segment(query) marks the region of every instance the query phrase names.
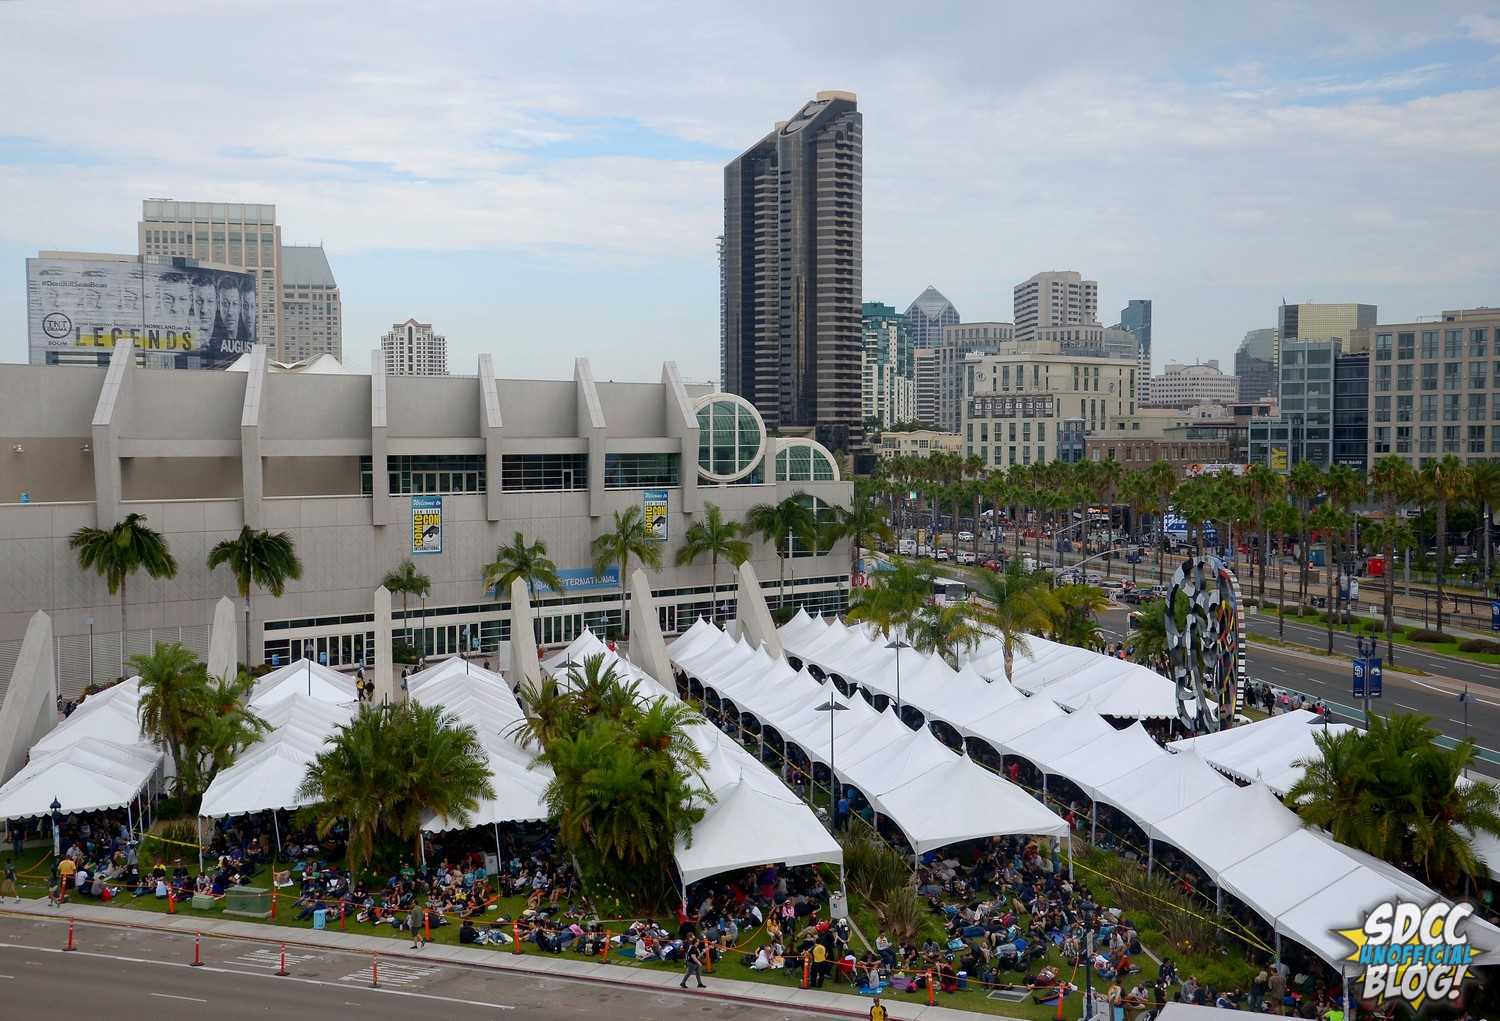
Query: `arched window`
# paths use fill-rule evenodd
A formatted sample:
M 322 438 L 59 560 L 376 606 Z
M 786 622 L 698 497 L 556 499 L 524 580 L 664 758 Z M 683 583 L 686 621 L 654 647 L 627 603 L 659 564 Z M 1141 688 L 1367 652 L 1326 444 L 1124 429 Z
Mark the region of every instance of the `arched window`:
M 760 463 L 765 451 L 766 432 L 762 419 L 751 404 L 736 395 L 717 393 L 699 399 L 696 412 L 699 430 L 699 468 L 701 477 L 712 483 L 727 483 L 737 481 L 749 475 Z
M 837 464 L 832 454 L 822 445 L 810 440 L 794 439 L 783 441 L 775 459 L 775 482 L 831 482 L 841 480 Z

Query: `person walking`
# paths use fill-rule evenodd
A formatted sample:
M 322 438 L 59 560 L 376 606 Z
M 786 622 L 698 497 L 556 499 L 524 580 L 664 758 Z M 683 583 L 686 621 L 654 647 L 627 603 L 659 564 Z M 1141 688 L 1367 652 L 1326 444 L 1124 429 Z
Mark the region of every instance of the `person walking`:
M 21 901 L 17 889 L 17 873 L 14 859 L 9 859 L 5 865 L 3 882 L 0 882 L 0 900 L 7 896 L 14 898 L 17 903 Z
M 888 1021 L 888 1012 L 881 1002 L 880 997 L 876 996 L 873 1000 L 872 1005 L 868 1014 L 870 1021 Z
M 425 911 L 414 903 L 407 916 L 407 923 L 412 935 L 413 942 L 410 949 L 421 949 L 425 944 L 423 925 L 425 918 Z
M 698 988 L 706 988 L 701 976 L 702 958 L 702 949 L 696 936 L 691 936 L 684 948 L 684 961 L 685 971 L 683 979 L 680 984 L 681 988 L 687 988 L 688 977 L 695 978 Z

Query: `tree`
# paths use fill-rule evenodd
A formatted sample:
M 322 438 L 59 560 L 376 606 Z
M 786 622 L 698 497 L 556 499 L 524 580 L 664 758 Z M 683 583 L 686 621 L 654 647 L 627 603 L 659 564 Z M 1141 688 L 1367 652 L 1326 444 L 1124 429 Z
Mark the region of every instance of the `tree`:
M 914 648 L 940 656 L 951 663 L 960 650 L 974 648 L 985 634 L 975 624 L 967 607 L 955 604 L 939 605 L 929 603 L 921 607 L 911 620 L 907 630 Z
M 1298 536 L 1299 583 L 1298 587 L 1299 615 L 1306 612 L 1307 591 L 1310 580 L 1309 574 L 1310 562 L 1307 531 L 1314 501 L 1323 487 L 1323 474 L 1316 465 L 1308 461 L 1299 461 L 1290 471 L 1288 484 L 1294 503 L 1301 513 Z
M 1267 508 L 1271 501 L 1285 493 L 1286 479 L 1262 463 L 1250 466 L 1245 473 L 1246 492 L 1254 511 L 1254 519 L 1262 525 L 1259 547 L 1259 566 L 1260 570 L 1258 594 L 1260 599 L 1264 602 L 1266 582 L 1266 571 L 1269 560 L 1269 547 L 1270 531 L 1266 521 Z
M 1136 625 L 1127 631 L 1125 643 L 1135 662 L 1159 671 L 1167 657 L 1166 600 L 1158 599 L 1144 604 L 1133 616 Z
M 248 700 L 256 679 L 243 671 L 235 676 L 209 678 L 204 670 L 202 685 L 198 693 L 196 711 L 187 721 L 187 746 L 191 767 L 188 774 L 192 780 L 189 789 L 194 796 L 206 788 L 207 782 L 234 762 L 241 751 L 257 742 L 270 728 L 269 724 L 248 707 Z
M 741 523 L 725 519 L 718 505 L 706 501 L 703 518 L 692 525 L 685 532 L 683 545 L 674 556 L 677 566 L 685 566 L 693 563 L 703 556 L 709 556 L 711 565 L 711 621 L 717 625 L 717 610 L 719 602 L 717 584 L 717 566 L 721 557 L 737 568 L 750 557 L 751 545 L 743 539 L 744 527 Z M 877 515 L 882 514 L 867 490 L 864 499 Z M 856 489 L 856 501 L 860 495 Z
M 1017 654 L 1029 656 L 1031 651 L 1027 635 L 1039 633 L 1047 629 L 1054 615 L 1054 594 L 1045 583 L 1038 582 L 1034 575 L 1021 571 L 1019 560 L 1014 560 L 1004 574 L 985 572 L 976 581 L 974 592 L 978 599 L 977 618 L 1000 640 L 1007 679 L 1012 679 L 1014 659 Z
M 236 538 L 220 541 L 208 552 L 207 567 L 212 570 L 227 564 L 236 581 L 239 595 L 245 601 L 245 647 L 246 663 L 251 662 L 250 641 L 251 586 L 260 586 L 277 599 L 284 593 L 286 582 L 301 578 L 302 565 L 295 551 L 295 546 L 290 534 L 256 530 L 245 524 Z
M 191 770 L 191 764 L 185 751 L 190 739 L 191 722 L 198 712 L 202 692 L 206 684 L 206 670 L 191 650 L 178 643 L 156 645 L 150 653 L 131 657 L 128 668 L 141 678 L 138 716 L 142 732 L 153 740 L 165 746 L 173 762 L 180 786 Z
M 1313 511 L 1309 521 L 1309 527 L 1324 534 L 1328 555 L 1325 570 L 1327 585 L 1327 597 L 1325 617 L 1327 624 L 1327 650 L 1330 655 L 1334 652 L 1334 624 L 1336 617 L 1336 551 L 1339 537 L 1350 525 L 1351 515 L 1335 504 L 1331 498 Z
M 1277 535 L 1279 540 L 1300 530 L 1302 526 L 1302 513 L 1290 500 L 1280 499 L 1268 506 L 1266 514 L 1267 527 L 1271 533 Z M 1285 580 L 1284 562 L 1278 557 L 1279 592 L 1278 599 L 1278 638 L 1284 638 Z
M 1051 616 L 1049 628 L 1052 640 L 1081 648 L 1100 650 L 1104 645 L 1104 636 L 1098 622 L 1098 615 L 1108 609 L 1110 604 L 1102 589 L 1088 584 L 1075 584 L 1058 587 L 1052 594 L 1056 609 Z
M 1411 542 L 1410 527 L 1398 517 L 1399 508 L 1416 494 L 1416 476 L 1408 460 L 1396 455 L 1388 455 L 1378 460 L 1372 470 L 1370 480 L 1372 494 L 1382 503 L 1383 517 L 1376 532 L 1383 550 L 1385 579 L 1383 602 L 1384 619 L 1387 642 L 1387 662 L 1395 664 L 1393 638 L 1393 608 L 1395 577 L 1395 553 L 1397 549 L 1409 549 Z
M 817 527 L 816 519 L 806 495 L 800 491 L 774 504 L 762 504 L 752 507 L 746 515 L 746 525 L 764 541 L 773 545 L 779 559 L 779 606 L 786 606 L 785 577 L 786 562 L 792 556 L 792 542 L 815 548 Z
M 540 540 L 527 544 L 523 533 L 517 530 L 510 545 L 501 545 L 496 548 L 494 561 L 485 567 L 483 583 L 501 601 L 509 599 L 511 586 L 518 578 L 526 584 L 530 601 L 535 604 L 537 586 L 541 585 L 560 593 L 563 587 L 554 562 L 548 557 L 546 544 Z M 540 618 L 533 609 L 534 629 L 533 639 L 540 643 Z
M 1127 473 L 1121 481 L 1121 495 L 1130 512 L 1131 534 L 1133 544 L 1139 549 L 1143 544 L 1143 515 L 1153 508 L 1156 502 L 1151 481 L 1146 472 L 1137 470 Z M 1131 585 L 1136 584 L 1136 567 L 1140 557 L 1133 552 L 1131 558 Z
M 1327 536 L 1330 553 L 1329 572 L 1333 573 L 1336 563 L 1340 571 L 1352 577 L 1355 566 L 1349 562 L 1349 555 L 1355 552 L 1355 542 L 1354 531 L 1358 516 L 1351 513 L 1354 507 L 1367 497 L 1368 487 L 1364 474 L 1352 467 L 1344 464 L 1334 464 L 1325 475 L 1325 490 L 1330 504 L 1344 513 L 1344 527 L 1340 532 Z M 1332 555 L 1336 539 L 1343 548 L 1336 560 Z M 1348 603 L 1344 622 L 1348 624 Z
M 596 575 L 605 576 L 610 566 L 619 565 L 621 591 L 621 629 L 623 635 L 629 635 L 629 620 L 626 594 L 627 590 L 630 558 L 633 556 L 645 566 L 653 570 L 659 570 L 662 563 L 662 545 L 648 532 L 641 508 L 635 504 L 615 512 L 609 530 L 596 537 L 592 544 L 593 565 Z
M 1178 482 L 1177 470 L 1167 461 L 1158 460 L 1145 469 L 1150 485 L 1156 496 L 1157 511 L 1156 526 L 1158 534 L 1157 556 L 1158 582 L 1163 579 L 1163 555 L 1166 547 L 1165 518 Z
M 145 515 L 133 512 L 110 528 L 82 527 L 71 534 L 68 544 L 76 553 L 80 570 L 93 570 L 105 579 L 109 594 L 119 594 L 121 613 L 120 652 L 123 658 L 127 645 L 127 585 L 130 574 L 143 570 L 152 578 L 171 578 L 176 576 L 177 565 L 163 536 L 147 526 Z
M 1454 455 L 1449 454 L 1438 460 L 1429 462 L 1422 467 L 1419 476 L 1419 486 L 1424 502 L 1434 507 L 1436 515 L 1437 562 L 1436 567 L 1436 631 L 1443 632 L 1443 589 L 1447 559 L 1447 516 L 1450 505 L 1465 498 L 1471 489 L 1471 476 L 1467 467 Z
M 906 627 L 923 605 L 927 604 L 932 592 L 932 575 L 922 567 L 903 561 L 892 571 L 881 571 L 874 574 L 868 587 L 858 590 L 847 616 L 850 622 L 867 622 L 882 634 L 889 636 Z
M 482 799 L 495 797 L 488 761 L 475 729 L 440 709 L 409 700 L 388 705 L 362 705 L 350 723 L 342 725 L 323 751 L 310 765 L 297 794 L 313 804 L 307 810 L 321 839 L 327 837 L 339 825 L 346 827 L 349 865 L 354 872 L 367 864 L 385 837 L 407 842 L 420 853 L 421 820 L 430 811 L 463 828 Z
M 409 620 L 408 597 L 413 595 L 425 600 L 431 589 L 431 583 L 429 577 L 419 572 L 410 558 L 404 558 L 398 568 L 387 573 L 380 583 L 391 593 L 400 595 L 402 602 L 403 619 L 406 623 L 406 629 L 409 636 L 411 630 Z M 425 637 L 423 643 L 425 651 Z
M 1487 593 L 1492 576 L 1492 557 L 1493 547 L 1492 536 L 1494 507 L 1500 499 L 1500 461 L 1470 462 L 1469 467 L 1472 498 L 1481 506 L 1483 515 L 1483 575 Z

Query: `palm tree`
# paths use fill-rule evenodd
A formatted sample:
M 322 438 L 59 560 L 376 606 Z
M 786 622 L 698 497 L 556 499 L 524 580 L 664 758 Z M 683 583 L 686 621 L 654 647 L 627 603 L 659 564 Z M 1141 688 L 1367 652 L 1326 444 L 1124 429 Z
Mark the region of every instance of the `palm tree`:
M 1121 495 L 1129 510 L 1130 516 L 1132 542 L 1138 549 L 1142 543 L 1141 538 L 1143 533 L 1142 518 L 1145 513 L 1155 506 L 1155 499 L 1148 475 L 1142 470 L 1128 472 L 1121 481 Z M 1140 559 L 1133 550 L 1131 558 L 1131 585 L 1135 586 L 1137 564 Z
M 539 686 L 522 685 L 518 692 L 518 699 L 523 715 L 509 732 L 520 745 L 544 748 L 557 739 L 577 729 L 576 713 L 570 691 L 554 677 L 548 675 Z
M 1339 535 L 1340 542 L 1344 547 L 1336 561 L 1330 560 L 1329 570 L 1333 572 L 1335 561 L 1341 571 L 1352 575 L 1354 568 L 1349 562 L 1350 555 L 1356 552 L 1354 531 L 1358 518 L 1352 512 L 1355 506 L 1367 497 L 1368 487 L 1364 474 L 1352 467 L 1344 464 L 1335 464 L 1326 472 L 1325 487 L 1329 503 L 1345 513 L 1345 528 Z M 1346 602 L 1345 624 L 1348 625 L 1350 605 Z M 1333 543 L 1330 536 L 1329 544 L 1331 552 Z
M 906 626 L 929 599 L 932 591 L 932 575 L 925 569 L 908 562 L 900 562 L 894 571 L 882 571 L 872 577 L 870 586 L 859 590 L 846 618 L 852 622 L 867 622 L 883 635 L 890 636 Z
M 1029 656 L 1031 651 L 1027 635 L 1040 633 L 1048 628 L 1055 611 L 1054 592 L 1020 569 L 1019 561 L 1013 561 L 1005 574 L 982 573 L 973 589 L 978 599 L 977 618 L 1000 640 L 1007 679 L 1012 679 L 1015 655 Z
M 1177 470 L 1167 461 L 1158 460 L 1145 469 L 1151 488 L 1155 494 L 1157 511 L 1156 526 L 1159 536 L 1157 552 L 1158 584 L 1163 580 L 1163 557 L 1166 546 L 1165 518 L 1178 482 Z
M 382 580 L 381 584 L 388 592 L 401 595 L 403 616 L 409 640 L 411 632 L 408 607 L 408 597 L 413 594 L 424 600 L 431 591 L 431 583 L 429 577 L 419 572 L 410 558 L 404 558 L 398 568 L 387 573 Z M 423 643 L 425 653 L 425 637 Z
M 1327 651 L 1331 656 L 1334 650 L 1334 624 L 1336 617 L 1336 587 L 1335 554 L 1340 536 L 1350 526 L 1351 514 L 1339 507 L 1331 497 L 1312 512 L 1309 522 L 1310 527 L 1324 534 L 1328 554 L 1325 572 L 1327 583 L 1327 599 L 1325 617 L 1327 624 Z
M 1279 499 L 1268 506 L 1266 513 L 1266 522 L 1268 530 L 1282 539 L 1286 536 L 1298 532 L 1302 526 L 1302 514 L 1294 504 L 1284 499 Z M 1284 638 L 1285 580 L 1284 562 L 1278 557 L 1279 594 L 1278 599 L 1278 638 Z
M 1436 461 L 1430 461 L 1422 467 L 1419 476 L 1419 484 L 1424 500 L 1435 508 L 1437 541 L 1436 587 L 1436 631 L 1443 632 L 1443 588 L 1447 558 L 1447 514 L 1450 504 L 1463 499 L 1471 489 L 1471 477 L 1468 469 L 1456 456 L 1449 454 Z
M 93 570 L 105 579 L 109 594 L 119 594 L 121 612 L 120 655 L 125 656 L 127 625 L 127 586 L 129 575 L 143 569 L 152 578 L 172 578 L 176 575 L 177 565 L 163 536 L 147 526 L 145 515 L 132 512 L 111 528 L 82 527 L 71 534 L 68 545 L 76 552 L 80 570 Z
M 1301 521 L 1298 533 L 1299 565 L 1299 583 L 1298 587 L 1299 615 L 1306 612 L 1307 591 L 1310 581 L 1309 573 L 1310 563 L 1307 532 L 1313 504 L 1324 483 L 1323 474 L 1313 462 L 1299 461 L 1290 471 L 1288 485 L 1295 504 L 1301 513 Z
M 1128 630 L 1125 642 L 1135 663 L 1159 670 L 1167 657 L 1166 600 L 1157 599 L 1144 604 L 1134 615 L 1135 627 Z
M 185 750 L 189 742 L 191 721 L 197 713 L 206 684 L 206 669 L 193 652 L 180 643 L 155 645 L 151 653 L 130 657 L 128 668 L 141 678 L 138 714 L 141 731 L 154 741 L 166 746 L 180 781 L 185 778 L 190 766 Z
M 737 568 L 750 557 L 751 545 L 743 539 L 744 527 L 741 523 L 724 519 L 720 506 L 706 501 L 704 517 L 689 527 L 684 534 L 684 543 L 674 556 L 677 566 L 688 566 L 706 554 L 711 560 L 711 597 L 710 620 L 717 625 L 718 592 L 717 585 L 717 566 L 721 557 Z M 874 514 L 881 515 L 880 509 L 866 489 L 864 498 Z M 856 488 L 856 502 L 861 497 Z
M 554 563 L 548 556 L 546 544 L 540 540 L 528 544 L 523 534 L 517 530 L 510 545 L 501 545 L 496 548 L 494 561 L 485 567 L 483 583 L 500 600 L 508 600 L 510 590 L 515 580 L 523 580 L 527 586 L 529 599 L 534 605 L 537 585 L 545 586 L 555 592 L 562 593 L 563 586 Z M 534 640 L 540 643 L 540 618 L 533 609 Z
M 1260 600 L 1264 602 L 1266 582 L 1266 571 L 1269 558 L 1269 543 L 1270 531 L 1266 521 L 1266 513 L 1269 503 L 1284 492 L 1286 481 L 1284 477 L 1263 464 L 1250 465 L 1245 474 L 1246 491 L 1254 512 L 1254 520 L 1262 525 L 1259 547 L 1259 584 L 1258 593 Z
M 651 570 L 660 570 L 662 562 L 661 544 L 648 533 L 641 509 L 638 505 L 632 505 L 614 513 L 611 528 L 594 539 L 591 547 L 594 570 L 600 576 L 606 575 L 610 566 L 618 565 L 620 574 L 622 635 L 629 636 L 628 608 L 626 599 L 630 558 L 633 556 Z
M 1496 503 L 1500 501 L 1500 461 L 1483 461 L 1469 463 L 1472 498 L 1482 506 L 1484 547 L 1483 564 L 1484 587 L 1487 594 L 1491 577 L 1493 513 Z
M 1388 455 L 1379 459 L 1372 469 L 1370 479 L 1372 493 L 1381 501 L 1384 517 L 1376 532 L 1383 548 L 1385 579 L 1383 599 L 1384 618 L 1387 641 L 1387 660 L 1394 665 L 1393 628 L 1393 608 L 1395 575 L 1394 556 L 1397 549 L 1410 549 L 1410 529 L 1398 516 L 1399 508 L 1413 497 L 1416 491 L 1416 476 L 1408 460 L 1396 455 Z
M 951 663 L 959 650 L 973 648 L 983 638 L 984 632 L 975 626 L 971 615 L 966 606 L 952 604 L 946 605 L 926 604 L 918 611 L 909 624 L 911 644 L 919 650 L 937 654 Z
M 231 765 L 242 750 L 254 744 L 270 729 L 269 724 L 248 707 L 247 702 L 256 680 L 246 672 L 237 675 L 207 679 L 200 690 L 197 711 L 187 722 L 189 758 L 193 760 L 191 771 L 194 784 L 190 789 L 195 795 L 217 774 Z
M 245 647 L 246 663 L 251 662 L 250 637 L 251 592 L 253 585 L 259 585 L 277 599 L 284 593 L 286 582 L 301 578 L 302 567 L 290 534 L 256 530 L 245 524 L 237 538 L 219 541 L 209 552 L 207 564 L 210 571 L 226 564 L 235 578 L 239 594 L 245 604 Z
M 1073 584 L 1059 587 L 1052 592 L 1057 610 L 1052 616 L 1050 630 L 1052 640 L 1082 648 L 1099 651 L 1104 645 L 1104 636 L 1098 622 L 1098 615 L 1108 609 L 1110 604 L 1102 589 L 1088 584 Z
M 797 492 L 775 504 L 762 504 L 752 507 L 746 515 L 746 525 L 765 542 L 773 545 L 779 558 L 779 606 L 786 606 L 785 577 L 786 562 L 792 557 L 792 545 L 794 541 L 807 546 L 815 546 L 817 526 L 816 519 L 804 493 Z
M 314 804 L 307 810 L 321 839 L 340 826 L 346 827 L 349 867 L 356 871 L 369 862 L 384 836 L 418 842 L 422 818 L 430 810 L 464 827 L 482 799 L 496 796 L 486 755 L 473 726 L 461 725 L 443 710 L 409 701 L 387 705 L 362 705 L 357 715 L 329 741 L 326 749 L 309 765 L 298 795 Z

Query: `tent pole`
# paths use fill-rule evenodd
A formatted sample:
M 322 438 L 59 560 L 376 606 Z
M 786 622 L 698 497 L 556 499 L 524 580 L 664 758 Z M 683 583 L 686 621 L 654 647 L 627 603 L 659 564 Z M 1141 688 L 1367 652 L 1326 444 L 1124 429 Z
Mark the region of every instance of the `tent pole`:
M 1098 804 L 1096 800 L 1091 803 L 1091 818 L 1090 822 L 1091 830 L 1090 843 L 1097 845 L 1097 824 Z
M 1068 835 L 1069 874 L 1070 883 L 1074 878 L 1074 869 L 1073 860 L 1074 856 L 1072 834 L 1071 828 L 1069 828 Z
M 128 838 L 133 839 L 134 833 L 134 816 L 132 811 L 131 802 L 127 801 L 126 805 L 127 815 L 127 826 Z
M 1222 914 L 1222 888 L 1217 886 L 1216 887 L 1215 899 L 1216 901 L 1216 915 Z
M 1154 839 L 1148 835 L 1148 878 L 1150 878 L 1154 868 Z
M 498 822 L 492 822 L 496 847 L 497 867 L 497 872 L 503 868 L 502 856 L 500 840 L 498 830 Z
M 200 875 L 204 870 L 203 845 L 202 816 L 198 816 L 196 821 L 197 829 L 198 857 Z
M 277 860 L 281 860 L 282 848 L 281 839 L 279 833 L 279 826 L 278 811 L 272 808 L 273 828 L 275 834 L 276 844 Z

